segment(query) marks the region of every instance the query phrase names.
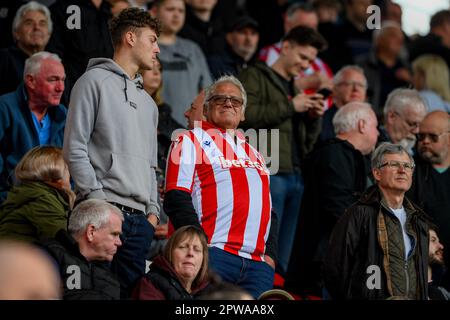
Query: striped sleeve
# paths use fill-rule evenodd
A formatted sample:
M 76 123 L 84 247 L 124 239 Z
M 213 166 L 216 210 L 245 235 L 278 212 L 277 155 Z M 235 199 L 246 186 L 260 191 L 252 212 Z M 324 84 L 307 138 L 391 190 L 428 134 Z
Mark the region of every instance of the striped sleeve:
M 179 137 L 172 144 L 170 150 L 166 168 L 166 182 L 165 191 L 167 192 L 171 190 L 181 190 L 191 193 L 193 183 L 197 154 L 197 149 L 194 142 L 195 137 L 193 135 L 191 131 Z

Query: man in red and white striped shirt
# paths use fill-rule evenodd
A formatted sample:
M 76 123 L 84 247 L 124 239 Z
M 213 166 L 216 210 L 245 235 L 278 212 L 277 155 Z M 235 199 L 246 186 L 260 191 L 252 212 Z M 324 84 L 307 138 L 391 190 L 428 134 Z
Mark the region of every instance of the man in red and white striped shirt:
M 210 87 L 205 90 L 205 100 L 204 111 L 207 121 L 198 122 L 195 128 L 179 136 L 172 146 L 168 160 L 164 208 L 175 228 L 188 224 L 201 225 L 208 238 L 210 258 L 210 266 L 226 281 L 240 285 L 257 298 L 262 292 L 272 288 L 274 271 L 274 243 L 276 228 L 271 227 L 271 203 L 269 181 L 269 172 L 260 153 L 246 141 L 242 133 L 235 130 L 244 116 L 246 101 L 246 93 L 241 83 L 234 76 L 223 76 Z

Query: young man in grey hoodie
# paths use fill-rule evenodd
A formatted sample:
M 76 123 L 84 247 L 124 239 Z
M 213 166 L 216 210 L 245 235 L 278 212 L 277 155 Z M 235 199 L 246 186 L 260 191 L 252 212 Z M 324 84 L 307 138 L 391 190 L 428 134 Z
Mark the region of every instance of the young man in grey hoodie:
M 125 10 L 111 21 L 110 29 L 114 48 L 114 59 L 96 58 L 90 60 L 86 71 L 74 86 L 71 95 L 64 139 L 64 157 L 67 162 L 74 181 L 78 199 L 94 198 L 104 199 L 120 208 L 124 214 L 125 220 L 123 224 L 121 240 L 123 244 L 116 254 L 112 263 L 112 268 L 118 275 L 122 288 L 122 296 L 126 297 L 136 281 L 145 273 L 145 260 L 152 240 L 160 209 L 157 203 L 157 183 L 155 173 L 157 162 L 157 132 L 158 110 L 153 100 L 143 88 L 141 76 L 137 70 L 152 70 L 159 48 L 157 42 L 159 34 L 159 23 L 146 12 L 135 8 Z

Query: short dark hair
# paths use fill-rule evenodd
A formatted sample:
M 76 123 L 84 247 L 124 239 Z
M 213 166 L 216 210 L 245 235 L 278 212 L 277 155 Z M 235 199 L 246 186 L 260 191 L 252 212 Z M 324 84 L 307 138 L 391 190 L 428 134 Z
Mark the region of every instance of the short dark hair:
M 136 8 L 127 8 L 121 12 L 118 16 L 112 19 L 110 23 L 110 30 L 112 42 L 114 47 L 118 46 L 120 43 L 124 34 L 129 31 L 136 32 L 139 28 L 143 28 L 147 27 L 155 31 L 158 37 L 160 33 L 160 24 L 158 20 L 152 17 L 147 11 Z
M 302 26 L 297 26 L 289 31 L 283 38 L 283 41 L 288 41 L 288 42 L 303 46 L 311 46 L 315 48 L 319 51 L 325 50 L 328 44 L 326 40 L 316 31 L 310 28 Z
M 437 12 L 431 17 L 430 22 L 430 28 L 432 28 L 440 26 L 445 24 L 446 23 L 450 23 L 450 10 L 442 10 Z

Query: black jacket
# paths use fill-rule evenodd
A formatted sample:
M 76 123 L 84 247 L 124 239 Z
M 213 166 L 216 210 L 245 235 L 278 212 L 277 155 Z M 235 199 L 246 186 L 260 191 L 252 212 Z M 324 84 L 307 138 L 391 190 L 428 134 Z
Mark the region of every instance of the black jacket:
M 225 46 L 225 27 L 223 21 L 219 15 L 212 14 L 210 21 L 207 22 L 200 19 L 195 15 L 192 9 L 189 5 L 186 5 L 186 18 L 185 23 L 178 35 L 179 36 L 193 41 L 200 46 L 206 58 L 212 54 L 219 54 L 223 53 Z
M 240 56 L 235 53 L 232 49 L 230 45 L 227 44 L 224 53 L 211 55 L 207 59 L 207 60 L 213 79 L 217 79 L 224 75 L 233 75 L 237 77 L 243 69 L 247 68 L 249 64 L 253 62 L 253 59 L 247 62 Z
M 120 286 L 119 282 L 109 268 L 108 263 L 102 262 L 89 262 L 80 252 L 77 242 L 65 231 L 61 230 L 57 234 L 54 240 L 45 244 L 46 249 L 56 261 L 59 267 L 63 284 L 64 291 L 63 296 L 63 300 L 116 300 L 120 299 Z M 77 283 L 78 273 L 80 275 L 78 287 Z
M 0 50 L 0 75 L 2 75 L 0 78 L 0 95 L 15 91 L 19 85 L 23 81 L 23 77 L 25 61 L 29 56 L 24 52 L 15 46 L 11 46 L 11 47 Z
M 321 266 L 331 232 L 338 219 L 352 203 L 356 201 L 361 193 L 366 189 L 368 179 L 369 167 L 364 156 L 348 142 L 337 138 L 329 140 L 315 149 L 305 161 L 303 171 L 305 186 L 295 240 L 287 273 L 285 285 L 287 289 L 300 294 L 304 293 L 321 295 Z
M 109 3 L 103 0 L 99 9 L 94 6 L 90 0 L 59 0 L 50 6 L 51 16 L 53 23 L 53 31 L 46 50 L 58 54 L 62 60 L 65 68 L 66 76 L 65 89 L 63 99 L 64 104 L 68 105 L 71 90 L 76 81 L 85 71 L 90 59 L 99 57 L 112 58 L 113 54 L 113 47 L 108 25 L 108 21 L 112 17 Z M 72 26 L 75 21 L 75 13 L 67 13 L 67 8 L 72 5 L 77 5 L 80 9 L 80 27 L 78 30 L 76 25 Z
M 389 252 L 390 236 L 386 227 L 385 218 L 387 210 L 382 203 L 382 196 L 377 186 L 373 186 L 364 193 L 357 203 L 350 207 L 337 223 L 331 236 L 328 251 L 324 263 L 324 275 L 326 288 L 333 299 L 386 299 L 392 296 L 392 286 L 395 285 L 389 271 L 392 266 Z M 405 197 L 403 204 L 410 217 L 411 224 L 416 236 L 416 240 L 413 259 L 416 271 L 417 291 L 417 299 L 428 299 L 428 283 L 427 279 L 428 261 L 428 218 L 422 210 L 411 202 Z M 375 266 L 379 268 L 381 277 L 379 283 L 381 288 L 369 289 L 368 283 L 373 283 L 370 277 L 376 273 L 368 267 Z

